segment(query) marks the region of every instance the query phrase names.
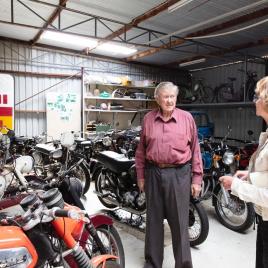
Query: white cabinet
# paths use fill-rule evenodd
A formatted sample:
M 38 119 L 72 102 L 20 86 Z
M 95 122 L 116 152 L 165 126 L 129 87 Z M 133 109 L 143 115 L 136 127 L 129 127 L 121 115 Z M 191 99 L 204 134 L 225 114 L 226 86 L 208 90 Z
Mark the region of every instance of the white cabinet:
M 124 86 L 112 84 L 88 84 L 84 86 L 83 107 L 83 124 L 86 132 L 88 123 L 93 122 L 108 124 L 117 129 L 123 129 L 133 125 L 133 126 L 140 125 L 144 114 L 150 110 L 156 107 L 156 103 L 153 97 L 154 93 L 154 87 L 144 87 Z

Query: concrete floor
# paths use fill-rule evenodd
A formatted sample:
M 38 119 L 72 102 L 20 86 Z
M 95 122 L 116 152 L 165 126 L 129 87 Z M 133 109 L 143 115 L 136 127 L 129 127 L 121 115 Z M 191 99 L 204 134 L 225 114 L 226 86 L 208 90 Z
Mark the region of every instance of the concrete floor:
M 256 232 L 251 228 L 244 234 L 233 232 L 222 225 L 217 221 L 214 209 L 208 201 L 205 205 L 208 214 L 210 227 L 207 239 L 204 243 L 195 248 L 191 249 L 194 268 L 235 268 L 240 267 L 247 268 L 251 268 L 255 267 L 255 246 Z M 116 224 L 118 230 L 124 247 L 126 263 L 125 268 L 142 268 L 144 259 L 143 253 L 144 251 L 144 246 L 143 235 L 141 235 L 127 227 Z M 94 188 L 94 184 L 92 184 L 90 190 L 87 195 L 86 207 L 91 214 L 104 208 L 98 200 L 96 195 L 92 192 Z M 164 257 L 163 268 L 173 268 L 174 264 L 172 248 L 170 241 L 165 240 Z

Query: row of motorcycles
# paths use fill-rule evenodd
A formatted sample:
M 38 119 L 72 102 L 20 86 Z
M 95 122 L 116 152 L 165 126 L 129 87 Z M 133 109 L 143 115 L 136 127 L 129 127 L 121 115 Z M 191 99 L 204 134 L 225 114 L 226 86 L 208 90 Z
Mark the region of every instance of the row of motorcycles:
M 120 237 L 111 218 L 104 214 L 90 214 L 86 211 L 81 198 L 85 189 L 85 185 L 79 171 L 84 163 L 84 158 L 78 158 L 78 153 L 73 155 L 74 137 L 73 133 L 64 135 L 60 143 L 35 144 L 34 140 L 27 140 L 16 137 L 12 130 L 8 130 L 7 135 L 0 134 L 0 252 L 1 267 L 68 267 L 107 268 L 125 268 L 125 262 L 124 251 Z M 19 156 L 19 151 L 22 147 L 24 151 L 29 150 L 27 155 Z M 73 157 L 77 157 L 76 162 Z
M 146 213 L 146 206 L 144 193 L 140 193 L 137 184 L 134 157 L 136 148 L 139 141 L 140 129 L 132 129 L 119 132 L 113 131 L 87 139 L 82 138 L 74 133 L 63 133 L 60 141 L 44 142 L 42 137 L 27 138 L 17 137 L 12 130 L 8 130 L 7 135 L 1 135 L 0 146 L 1 171 L 0 176 L 0 231 L 3 227 L 3 236 L 8 234 L 4 229 L 9 228 L 14 229 L 14 238 L 19 238 L 20 242 L 3 246 L 4 252 L 0 247 L 0 259 L 5 259 L 8 268 L 8 262 L 15 262 L 18 267 L 55 267 L 60 264 L 66 267 L 124 267 L 125 263 L 122 242 L 111 218 L 103 214 L 90 215 L 86 211 L 80 198 L 89 190 L 91 180 L 95 180 L 95 192 L 103 205 L 110 209 L 120 208 L 137 215 L 142 215 Z M 200 245 L 207 237 L 209 229 L 208 217 L 202 205 L 202 200 L 211 199 L 220 222 L 230 229 L 241 232 L 247 229 L 252 225 L 254 218 L 253 205 L 240 200 L 222 187 L 217 180 L 221 175 L 235 172 L 239 165 L 246 165 L 251 150 L 232 148 L 226 144 L 227 136 L 218 143 L 210 139 L 200 139 L 204 168 L 204 180 L 200 199 L 191 199 L 189 207 L 189 239 L 192 246 Z M 18 251 L 17 258 L 10 256 L 11 249 Z M 20 243 L 24 243 L 26 250 L 21 251 Z M 23 208 L 14 215 L 15 207 Z M 43 248 L 50 248 L 47 252 Z M 251 145 L 250 149 L 254 151 Z

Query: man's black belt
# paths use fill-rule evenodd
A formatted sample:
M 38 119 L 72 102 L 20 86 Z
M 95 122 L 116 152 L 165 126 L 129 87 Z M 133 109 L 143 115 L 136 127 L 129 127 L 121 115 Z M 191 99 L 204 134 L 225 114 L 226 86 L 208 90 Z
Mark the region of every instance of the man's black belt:
M 148 163 L 154 166 L 161 168 L 161 169 L 166 168 L 179 168 L 184 166 L 190 163 L 190 161 L 184 162 L 186 163 L 178 164 L 174 164 L 164 163 L 160 163 L 150 160 L 146 160 Z

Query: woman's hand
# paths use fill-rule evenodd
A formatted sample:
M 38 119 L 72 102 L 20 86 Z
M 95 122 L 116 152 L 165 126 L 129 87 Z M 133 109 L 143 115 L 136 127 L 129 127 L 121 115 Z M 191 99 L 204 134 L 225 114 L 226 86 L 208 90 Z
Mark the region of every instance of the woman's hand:
M 219 178 L 219 180 L 222 184 L 226 190 L 230 190 L 231 189 L 231 185 L 234 179 L 234 177 L 230 176 L 223 176 Z
M 237 177 L 242 180 L 246 180 L 248 178 L 249 172 L 248 170 L 239 170 L 233 175 L 236 177 Z

